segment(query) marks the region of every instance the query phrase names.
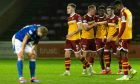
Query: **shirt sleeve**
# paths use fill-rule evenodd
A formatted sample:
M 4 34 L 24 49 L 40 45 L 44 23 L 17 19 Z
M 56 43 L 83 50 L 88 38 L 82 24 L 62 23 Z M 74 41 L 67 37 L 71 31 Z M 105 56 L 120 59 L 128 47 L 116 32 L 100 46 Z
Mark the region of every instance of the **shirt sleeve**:
M 127 19 L 126 14 L 125 12 L 122 12 L 121 19 L 121 26 L 120 31 L 118 37 L 120 38 L 123 34 L 126 27 L 126 17 Z
M 126 19 L 127 17 L 125 12 L 122 12 L 121 15 L 121 22 L 126 22 Z
M 77 24 L 82 23 L 82 17 L 79 15 L 77 15 L 76 18 Z
M 83 21 L 82 19 L 83 24 L 86 24 L 87 26 L 87 22 L 88 22 L 85 15 L 84 17 L 83 15 Z
M 34 34 L 35 30 L 36 29 L 32 28 L 27 32 L 27 35 L 32 36 Z

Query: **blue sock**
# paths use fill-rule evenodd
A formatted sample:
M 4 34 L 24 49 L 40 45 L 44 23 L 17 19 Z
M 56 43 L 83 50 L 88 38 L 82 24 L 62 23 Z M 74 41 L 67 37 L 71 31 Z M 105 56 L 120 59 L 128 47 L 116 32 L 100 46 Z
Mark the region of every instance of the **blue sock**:
M 23 77 L 23 64 L 22 60 L 18 60 L 17 63 L 18 72 L 19 78 L 22 77 Z
M 35 72 L 36 64 L 34 59 L 31 59 L 29 63 L 30 72 L 31 78 L 34 77 L 35 77 Z

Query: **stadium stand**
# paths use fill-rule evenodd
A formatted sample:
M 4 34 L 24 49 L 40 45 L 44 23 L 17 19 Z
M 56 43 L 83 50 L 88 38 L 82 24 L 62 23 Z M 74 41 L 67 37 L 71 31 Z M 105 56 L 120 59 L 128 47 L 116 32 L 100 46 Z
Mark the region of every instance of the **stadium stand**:
M 27 6 L 26 6 L 24 10 L 17 19 L 14 23 L 7 31 L 3 33 L 1 40 L 9 41 L 14 33 L 18 30 L 25 25 L 35 23 L 39 24 L 38 23 L 45 25 L 49 28 L 49 33 L 47 38 L 43 39 L 44 40 L 52 40 L 50 41 L 57 40 L 63 40 L 65 39 L 65 35 L 67 30 L 67 20 L 66 7 L 67 3 L 72 2 L 77 4 L 77 12 L 81 14 L 82 16 L 85 13 L 88 5 L 94 3 L 97 5 L 99 5 L 99 3 L 104 3 L 105 1 L 105 4 L 109 2 L 113 1 L 115 0 L 81 0 L 78 2 L 75 0 L 67 0 L 69 1 L 61 0 L 62 1 L 56 0 L 29 0 L 29 2 Z M 139 31 L 140 33 L 140 27 L 139 23 L 140 17 L 139 18 L 140 13 L 139 10 L 136 9 L 140 7 L 140 1 L 130 1 L 132 0 L 125 2 L 125 0 L 124 0 L 124 4 L 132 11 L 134 16 L 133 29 L 134 30 L 133 35 L 133 41 L 140 41 L 140 36 Z M 135 6 L 133 5 L 131 4 L 135 4 Z

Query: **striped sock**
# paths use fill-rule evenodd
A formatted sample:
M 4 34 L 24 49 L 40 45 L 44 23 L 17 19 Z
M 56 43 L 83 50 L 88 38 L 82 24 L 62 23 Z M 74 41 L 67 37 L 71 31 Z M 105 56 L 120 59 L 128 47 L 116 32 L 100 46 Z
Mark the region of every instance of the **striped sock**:
M 69 58 L 65 58 L 65 65 L 66 71 L 69 71 L 70 69 L 71 59 Z
M 94 57 L 92 56 L 90 56 L 89 59 L 89 64 L 93 66 L 94 61 Z
M 105 52 L 104 54 L 105 64 L 106 62 L 106 67 L 110 67 L 110 59 L 109 52 Z
M 122 66 L 124 71 L 124 75 L 128 75 L 128 59 L 129 58 L 125 57 L 124 56 Z
M 82 56 L 81 61 L 82 63 L 86 65 L 86 67 L 90 67 L 90 65 L 84 56 L 83 58 Z

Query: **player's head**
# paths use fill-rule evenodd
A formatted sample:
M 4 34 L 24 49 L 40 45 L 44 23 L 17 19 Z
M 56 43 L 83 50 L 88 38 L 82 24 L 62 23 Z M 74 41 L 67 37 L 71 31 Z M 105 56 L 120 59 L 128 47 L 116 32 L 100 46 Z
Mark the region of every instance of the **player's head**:
M 96 11 L 96 6 L 94 5 L 89 5 L 88 8 L 88 13 L 91 15 L 95 15 Z
M 43 37 L 47 35 L 48 30 L 45 26 L 41 26 L 40 27 L 39 26 L 37 30 L 37 34 L 39 37 Z
M 122 1 L 118 0 L 116 0 L 115 2 L 114 0 L 114 5 L 116 10 L 119 11 L 123 8 L 123 4 Z
M 76 7 L 77 6 L 73 3 L 69 3 L 67 6 L 67 14 L 72 14 L 74 11 L 75 13 Z
M 102 5 L 98 7 L 98 15 L 100 16 L 104 16 L 104 15 L 106 11 L 105 10 L 105 6 Z
M 112 16 L 114 13 L 114 7 L 112 6 L 108 6 L 106 9 L 106 11 L 108 16 Z

